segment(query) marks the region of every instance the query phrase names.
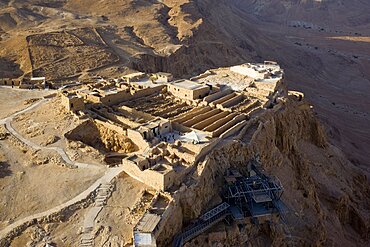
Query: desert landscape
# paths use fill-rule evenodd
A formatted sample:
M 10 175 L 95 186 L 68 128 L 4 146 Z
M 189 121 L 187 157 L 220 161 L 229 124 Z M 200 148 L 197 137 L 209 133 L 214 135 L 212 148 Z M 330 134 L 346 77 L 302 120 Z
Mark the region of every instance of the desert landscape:
M 370 120 L 370 5 L 363 0 L 299 0 L 218 0 L 114 0 L 93 2 L 84 0 L 8 0 L 0 3 L 0 246 L 222 246 L 368 246 L 370 238 Z M 264 186 L 263 190 L 257 189 L 256 182 Z M 252 192 L 245 190 L 249 182 Z

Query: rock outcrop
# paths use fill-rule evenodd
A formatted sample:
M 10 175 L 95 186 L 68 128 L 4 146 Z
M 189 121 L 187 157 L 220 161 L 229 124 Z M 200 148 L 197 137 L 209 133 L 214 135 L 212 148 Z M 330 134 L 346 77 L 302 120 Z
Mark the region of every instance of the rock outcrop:
M 198 165 L 197 169 L 183 188 L 175 195 L 178 212 L 170 225 L 163 230 L 159 240 L 160 246 L 169 244 L 172 236 L 177 233 L 177 229 L 186 225 L 216 203 L 223 186 L 223 176 L 226 170 L 231 167 L 235 168 L 242 172 L 246 172 L 246 166 L 248 161 L 258 153 L 266 172 L 279 178 L 285 189 L 283 199 L 291 210 L 285 217 L 286 225 L 280 223 L 260 226 L 252 226 L 242 229 L 235 229 L 227 227 L 227 238 L 222 240 L 229 246 L 240 246 L 240 240 L 258 247 L 267 241 L 275 245 L 282 245 L 297 244 L 301 246 L 321 246 L 345 244 L 347 246 L 361 245 L 365 246 L 369 238 L 370 185 L 368 179 L 351 163 L 346 159 L 340 151 L 328 142 L 323 128 L 314 115 L 308 104 L 291 95 L 288 100 L 267 111 L 258 121 L 259 125 L 251 139 L 241 135 L 239 140 L 225 142 L 208 155 L 204 161 Z M 198 246 L 204 236 L 200 236 L 186 245 L 190 246 Z M 358 238 L 355 243 L 352 238 Z

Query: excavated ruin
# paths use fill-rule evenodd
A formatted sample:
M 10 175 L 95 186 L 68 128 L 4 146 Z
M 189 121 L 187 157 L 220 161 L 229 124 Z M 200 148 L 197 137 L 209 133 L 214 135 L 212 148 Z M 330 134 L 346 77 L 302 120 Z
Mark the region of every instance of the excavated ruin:
M 117 131 L 109 128 L 105 126 L 101 123 L 91 120 L 87 120 L 81 124 L 74 129 L 66 133 L 65 136 L 68 140 L 73 141 L 79 141 L 96 149 L 104 153 L 112 152 L 127 153 L 133 152 L 138 149 L 136 145 L 128 138 L 123 135 Z

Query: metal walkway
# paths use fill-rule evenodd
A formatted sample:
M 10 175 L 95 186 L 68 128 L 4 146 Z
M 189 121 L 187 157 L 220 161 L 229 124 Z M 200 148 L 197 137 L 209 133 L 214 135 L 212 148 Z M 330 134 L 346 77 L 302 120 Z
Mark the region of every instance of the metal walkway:
M 203 215 L 201 216 L 199 221 L 192 225 L 187 229 L 183 232 L 175 237 L 173 244 L 173 247 L 179 247 L 183 246 L 183 244 L 199 235 L 200 234 L 204 232 L 211 227 L 222 220 L 228 215 L 230 214 L 229 208 L 230 206 L 228 203 L 224 202 L 207 212 Z

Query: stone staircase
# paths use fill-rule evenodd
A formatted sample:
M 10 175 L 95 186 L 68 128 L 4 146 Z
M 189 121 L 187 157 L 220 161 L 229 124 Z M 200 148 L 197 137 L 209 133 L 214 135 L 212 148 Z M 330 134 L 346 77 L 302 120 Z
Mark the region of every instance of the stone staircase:
M 106 203 L 107 199 L 109 198 L 111 194 L 113 189 L 113 185 L 110 183 L 104 183 L 98 188 L 96 189 L 97 193 L 95 201 L 95 207 L 103 207 Z
M 113 190 L 113 186 L 111 183 L 107 182 L 103 182 L 96 190 L 96 194 L 94 206 L 89 210 L 85 216 L 85 218 L 83 226 L 83 230 L 81 234 L 79 245 L 81 247 L 93 247 L 94 245 L 94 239 L 95 237 L 93 231 L 95 226 L 95 222 L 98 215 L 102 209 L 106 204 L 107 200 L 110 196 Z

